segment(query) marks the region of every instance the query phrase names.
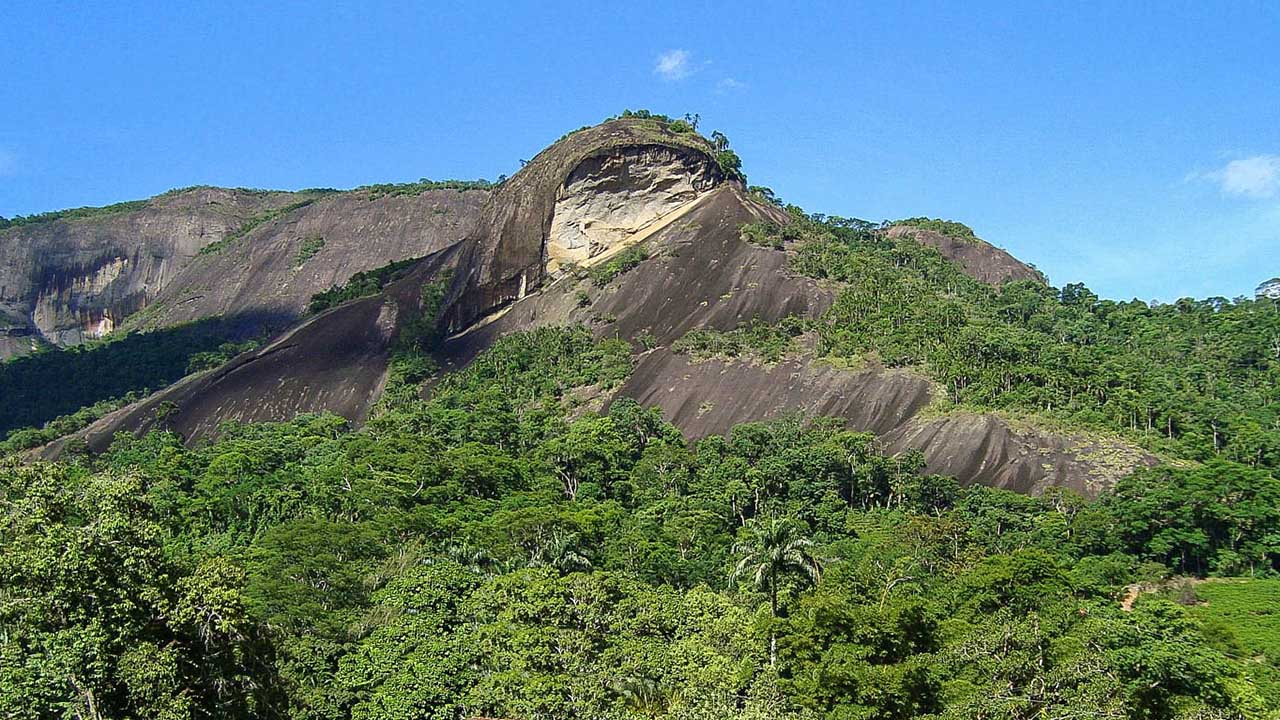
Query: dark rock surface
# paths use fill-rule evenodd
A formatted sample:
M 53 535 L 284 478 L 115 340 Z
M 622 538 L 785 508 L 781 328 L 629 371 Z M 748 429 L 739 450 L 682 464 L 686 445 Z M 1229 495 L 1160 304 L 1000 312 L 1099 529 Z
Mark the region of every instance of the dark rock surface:
M 458 244 L 423 259 L 413 273 L 388 287 L 382 295 L 355 300 L 310 318 L 260 349 L 241 355 L 221 367 L 186 378 L 164 390 L 102 418 L 79 434 L 95 452 L 106 448 L 117 431 L 143 432 L 160 426 L 178 432 L 190 442 L 216 435 L 217 425 L 227 421 L 251 422 L 289 419 L 299 414 L 329 411 L 360 423 L 379 396 L 385 380 L 390 352 L 403 321 L 420 313 L 421 287 L 453 268 L 458 257 Z M 43 448 L 42 455 L 55 458 L 63 449 L 65 440 Z
M 772 366 L 748 360 L 707 360 L 693 363 L 689 358 L 661 347 L 640 356 L 633 374 L 616 396 L 633 398 L 645 405 L 660 407 L 666 417 L 693 439 L 728 432 L 734 425 L 749 421 L 771 419 L 797 413 L 811 417 L 836 417 L 844 419 L 850 427 L 879 434 L 896 430 L 930 402 L 930 381 L 911 373 L 880 370 L 849 371 L 813 361 L 807 356 L 792 357 Z
M 371 196 L 367 191 L 332 193 L 294 193 L 197 188 L 159 195 L 137 210 L 28 225 L 0 232 L 0 359 L 32 349 L 32 342 L 73 345 L 119 328 L 152 329 L 224 314 L 241 314 L 297 320 L 312 295 L 349 279 L 353 274 L 407 258 L 424 256 L 453 244 L 470 232 L 489 193 L 485 191 L 430 190 L 416 195 Z M 199 252 L 274 210 L 280 212 L 309 199 L 310 203 L 263 222 L 215 252 Z M 319 250 L 303 252 L 308 243 Z
M 225 236 L 256 214 L 282 207 L 294 201 L 290 193 L 263 193 L 213 188 L 197 188 L 154 197 L 143 208 L 82 219 L 57 220 L 0 231 L 0 311 L 11 337 L 20 333 L 53 344 L 74 344 L 105 333 L 151 302 L 204 246 Z M 0 347 L 0 358 L 30 347 L 29 341 L 18 347 Z
M 1053 486 L 1067 487 L 1089 497 L 1093 497 L 1139 466 L 1154 464 L 1154 458 L 1140 450 L 1115 440 L 1076 434 L 1061 434 L 1030 427 L 1020 427 L 992 414 L 955 413 L 939 418 L 915 418 L 881 437 L 888 451 L 897 452 L 910 448 L 923 451 L 930 472 L 954 476 L 963 480 L 1025 493 L 1038 494 Z
M 933 231 L 904 225 L 894 225 L 888 229 L 888 237 L 907 237 L 923 245 L 934 247 L 946 258 L 956 263 L 968 274 L 983 283 L 998 286 L 1008 281 L 1029 280 L 1044 283 L 1044 278 L 1037 270 L 1018 260 L 1006 251 L 978 238 L 959 238 Z
M 144 314 L 131 324 L 145 328 L 186 322 L 216 314 L 243 312 L 247 310 L 267 311 L 296 318 L 301 315 L 312 295 L 344 282 L 357 272 L 377 268 L 398 260 L 426 256 L 454 244 L 472 231 L 489 192 L 481 190 L 430 190 L 420 194 L 387 196 L 371 199 L 363 190 L 325 195 L 313 203 L 260 226 L 218 252 L 200 255 L 190 261 Z M 302 252 L 308 242 L 321 246 L 308 258 Z
M 650 259 L 601 288 L 584 276 L 562 278 L 535 295 L 525 297 L 498 316 L 450 339 L 441 353 L 447 362 L 460 365 L 504 334 L 548 324 L 584 323 L 597 325 L 597 335 L 633 339 L 644 333 L 652 334 L 658 342 L 668 344 L 694 329 L 730 330 L 754 318 L 773 323 L 788 315 L 816 318 L 830 306 L 835 292 L 814 280 L 786 272 L 786 255 L 745 243 L 737 235 L 741 225 L 768 217 L 777 219 L 777 209 L 748 200 L 737 186 L 725 185 L 704 196 L 683 215 L 655 231 L 643 241 L 650 249 Z M 578 299 L 584 295 L 590 301 L 584 306 Z
M 704 140 L 691 134 L 672 134 L 660 124 L 649 120 L 615 120 L 570 134 L 538 155 L 495 191 L 466 247 L 467 256 L 460 264 L 462 271 L 454 280 L 442 318 L 443 328 L 448 335 L 463 330 L 483 316 L 540 287 L 547 276 L 548 242 L 555 205 L 572 174 L 585 163 L 589 165 L 606 156 L 651 149 L 678 156 L 688 172 L 701 177 L 697 182 L 704 190 L 724 179 Z

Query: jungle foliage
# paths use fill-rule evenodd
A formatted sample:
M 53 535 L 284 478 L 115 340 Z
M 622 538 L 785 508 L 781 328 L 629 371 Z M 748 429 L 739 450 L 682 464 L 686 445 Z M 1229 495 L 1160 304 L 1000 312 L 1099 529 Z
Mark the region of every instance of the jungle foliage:
M 820 319 L 688 334 L 672 349 L 698 357 L 783 357 L 806 332 L 820 355 L 919 370 L 945 389 L 940 407 L 995 410 L 1068 426 L 1123 434 L 1171 461 L 1138 471 L 1092 501 L 1058 489 L 1033 498 L 928 474 L 918 452 L 886 456 L 875 438 L 831 420 L 795 417 L 750 424 L 691 443 L 656 412 L 624 399 L 601 405 L 632 371 L 633 348 L 620 339 L 597 341 L 586 328 L 546 328 L 504 337 L 461 371 L 440 374 L 429 356 L 448 277 L 421 287 L 421 317 L 401 329 L 383 397 L 362 428 L 326 414 L 279 423 L 224 426 L 218 440 L 190 446 L 170 431 L 120 437 L 100 456 L 72 453 L 56 464 L 0 459 L 0 716 L 8 718 L 269 718 L 390 720 L 404 718 L 709 718 L 1259 720 L 1280 716 L 1276 583 L 1280 582 L 1280 315 L 1273 300 L 1184 300 L 1168 305 L 1102 300 L 1081 285 L 979 284 L 931 249 L 856 219 L 807 215 L 792 206 L 792 223 L 744 227 L 746 240 L 789 252 L 791 269 L 832 286 L 837 299 Z M 183 327 L 77 350 L 47 352 L 0 365 L 0 427 L 53 423 L 11 436 L 2 451 L 17 451 L 106 412 L 114 402 L 76 408 L 167 382 L 229 354 L 224 334 Z M 379 292 L 415 261 L 361 275 L 313 299 L 312 312 Z M 698 122 L 635 113 L 671 132 L 694 137 Z M 917 226 L 965 236 L 959 224 L 913 218 Z M 600 269 L 606 285 L 635 257 Z M 712 149 L 730 154 L 727 138 L 713 132 Z M 765 187 L 756 196 L 781 204 Z
M 928 475 L 918 455 L 883 456 L 872 436 L 798 418 L 747 424 L 691 445 L 655 411 L 618 400 L 603 414 L 584 413 L 583 402 L 620 384 L 630 372 L 631 348 L 619 340 L 596 342 L 586 329 L 545 329 L 505 337 L 464 370 L 434 377 L 430 398 L 404 393 L 357 431 L 334 416 L 304 416 L 288 423 L 228 426 L 216 442 L 189 447 L 171 432 L 119 437 L 105 455 L 0 468 L 0 713 L 13 718 L 112 717 L 471 718 L 1263 718 L 1280 709 L 1245 647 L 1265 647 L 1239 612 L 1216 620 L 1156 593 L 1143 594 L 1128 612 L 1117 601 L 1129 583 L 1159 584 L 1171 573 L 1276 575 L 1280 559 L 1280 486 L 1270 471 L 1223 459 L 1195 467 L 1151 469 L 1092 502 L 1063 491 L 1032 498 Z
M 490 190 L 501 184 L 484 179 L 470 180 L 451 180 L 435 181 L 423 178 L 416 182 L 372 184 L 356 188 L 352 192 L 362 193 L 371 201 L 386 197 L 407 196 L 415 196 L 431 190 L 455 190 L 461 192 L 475 190 Z
M 215 318 L 143 333 L 129 333 L 69 348 L 53 348 L 0 362 L 0 435 L 21 428 L 34 428 L 58 417 L 77 413 L 80 409 L 102 401 L 165 387 L 193 371 L 217 365 L 251 346 L 236 341 L 242 330 L 234 319 Z

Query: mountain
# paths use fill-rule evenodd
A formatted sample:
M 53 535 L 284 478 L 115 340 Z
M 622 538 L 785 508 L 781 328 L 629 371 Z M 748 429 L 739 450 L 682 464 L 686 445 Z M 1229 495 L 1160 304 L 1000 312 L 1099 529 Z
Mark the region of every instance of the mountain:
M 21 354 L 44 345 L 72 346 L 117 330 L 155 329 L 216 316 L 235 318 L 243 336 L 286 327 L 299 318 L 312 295 L 348 280 L 353 274 L 410 257 L 428 255 L 468 234 L 488 193 L 485 189 L 433 189 L 427 184 L 384 186 L 347 192 L 305 191 L 294 193 L 199 187 L 169 192 L 150 200 L 50 215 L 0 231 L 0 358 Z
M 424 287 L 448 281 L 435 321 L 432 357 L 443 368 L 460 368 L 503 335 L 544 326 L 588 324 L 599 338 L 625 338 L 637 348 L 634 372 L 622 387 L 597 399 L 602 408 L 624 396 L 658 408 L 691 438 L 724 433 L 740 422 L 795 414 L 840 417 L 852 428 L 876 433 L 890 451 L 920 450 L 932 471 L 1028 493 L 1057 485 L 1093 495 L 1133 468 L 1153 462 L 1150 455 L 1114 437 L 1047 431 L 986 412 L 932 413 L 939 391 L 935 381 L 910 367 L 837 367 L 820 359 L 809 332 L 777 363 L 762 363 L 743 358 L 697 358 L 675 350 L 684 338 L 696 333 L 730 333 L 749 323 L 818 322 L 838 298 L 840 283 L 826 282 L 789 270 L 798 242 L 769 247 L 743 238 L 743 226 L 797 224 L 786 210 L 749 190 L 722 165 L 708 140 L 651 119 L 625 118 L 573 133 L 545 150 L 494 191 L 446 191 L 378 198 L 349 193 L 275 197 L 271 218 L 202 253 L 187 255 L 139 313 L 123 316 L 125 326 L 152 327 L 221 314 L 297 318 L 310 294 L 375 263 L 417 255 L 426 256 L 384 291 L 313 316 L 259 349 L 111 414 L 79 434 L 100 452 L 117 432 L 168 426 L 193 441 L 210 438 L 222 422 L 287 420 L 300 413 L 332 412 L 362 423 L 385 388 L 395 348 L 424 311 Z M 1044 282 L 1038 272 L 968 232 L 918 219 L 887 226 L 882 237 L 930 248 L 977 281 L 997 287 L 1008 281 Z M 326 241 L 312 260 L 297 261 L 300 246 L 313 236 Z M 45 453 L 56 456 L 66 443 L 54 443 Z
M 289 193 L 194 189 L 118 206 L 12 221 L 0 243 L 30 271 L 11 276 L 13 327 L 45 345 L 0 363 L 0 517 L 0 716 L 30 718 L 703 718 L 1267 718 L 1280 711 L 1280 580 L 1280 305 L 1266 298 L 1148 304 L 1101 299 L 1079 283 L 1060 287 L 956 221 L 917 217 L 882 223 L 808 213 L 747 182 L 725 136 L 700 137 L 691 121 L 632 113 L 562 137 L 502 183 L 448 183 Z M 163 244 L 164 227 L 218 227 Z M 127 243 L 149 222 L 159 228 L 140 250 Z M 43 257 L 62 232 L 67 265 Z

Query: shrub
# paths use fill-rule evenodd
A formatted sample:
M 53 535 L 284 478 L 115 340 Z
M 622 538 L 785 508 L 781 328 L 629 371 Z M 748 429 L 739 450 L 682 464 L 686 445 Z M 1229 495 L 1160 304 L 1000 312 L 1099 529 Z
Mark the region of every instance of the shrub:
M 318 235 L 313 235 L 304 239 L 299 247 L 295 259 L 295 266 L 300 267 L 316 255 L 325 245 L 325 239 Z
M 638 245 L 626 249 L 613 258 L 589 270 L 589 275 L 596 287 L 603 287 L 620 275 L 634 268 L 650 257 L 647 249 Z
M 914 217 L 896 221 L 890 224 L 908 226 L 939 233 L 946 236 L 969 240 L 977 240 L 976 236 L 971 228 L 959 222 L 925 217 Z

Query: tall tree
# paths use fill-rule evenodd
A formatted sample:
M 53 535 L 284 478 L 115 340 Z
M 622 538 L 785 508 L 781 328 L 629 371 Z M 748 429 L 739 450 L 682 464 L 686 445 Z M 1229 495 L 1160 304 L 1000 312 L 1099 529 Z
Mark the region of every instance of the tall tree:
M 802 528 L 793 520 L 773 517 L 766 520 L 754 519 L 747 524 L 748 539 L 734 545 L 734 552 L 739 558 L 731 577 L 731 582 L 738 584 L 746 580 L 754 587 L 769 593 L 771 618 L 777 618 L 779 584 L 787 576 L 796 575 L 815 583 L 821 578 L 821 562 L 813 552 L 814 542 L 802 534 Z M 776 664 L 776 630 L 770 627 L 770 664 Z

